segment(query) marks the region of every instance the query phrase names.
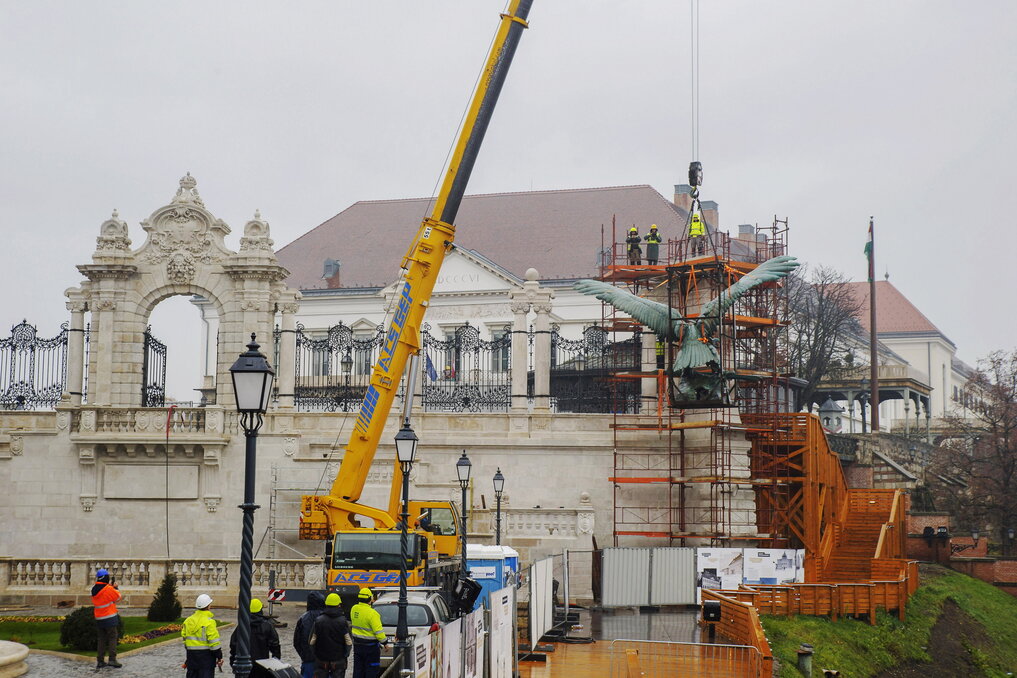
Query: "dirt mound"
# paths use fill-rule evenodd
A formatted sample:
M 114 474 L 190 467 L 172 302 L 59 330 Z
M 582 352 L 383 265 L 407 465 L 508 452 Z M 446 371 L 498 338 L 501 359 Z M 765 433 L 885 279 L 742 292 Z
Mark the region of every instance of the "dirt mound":
M 974 663 L 968 649 L 970 647 L 985 648 L 984 628 L 958 607 L 954 600 L 946 599 L 942 612 L 932 630 L 928 652 L 933 660 L 929 663 L 912 663 L 898 666 L 878 674 L 877 678 L 956 678 L 964 676 L 978 676 L 983 674 Z

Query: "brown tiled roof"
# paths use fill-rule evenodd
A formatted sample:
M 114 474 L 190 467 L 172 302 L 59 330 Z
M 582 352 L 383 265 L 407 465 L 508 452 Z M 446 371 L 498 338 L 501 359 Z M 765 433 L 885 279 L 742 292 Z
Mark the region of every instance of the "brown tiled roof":
M 643 234 L 651 223 L 656 223 L 665 239 L 678 237 L 685 224 L 686 214 L 648 185 L 476 195 L 465 196 L 456 221 L 456 245 L 477 251 L 522 279 L 530 266 L 537 269 L 542 279 L 597 276 L 602 226 L 606 243 L 610 244 L 612 216 L 616 217 L 618 240 L 623 240 L 626 229 L 635 224 Z M 278 251 L 278 259 L 291 273 L 286 284 L 303 290 L 327 287 L 321 278 L 325 258 L 341 261 L 340 280 L 342 288 L 383 286 L 398 278 L 398 266 L 423 218 L 430 213 L 430 199 L 359 201 Z
M 923 314 L 898 290 L 888 281 L 876 281 L 877 316 L 876 321 L 878 334 L 889 333 L 943 333 Z M 869 282 L 852 282 L 844 284 L 861 304 L 858 318 L 866 333 L 870 330 Z

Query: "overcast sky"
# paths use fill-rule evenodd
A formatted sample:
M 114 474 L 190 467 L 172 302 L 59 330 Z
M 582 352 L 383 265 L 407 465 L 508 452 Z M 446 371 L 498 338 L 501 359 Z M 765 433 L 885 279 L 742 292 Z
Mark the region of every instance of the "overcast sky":
M 244 224 L 259 207 L 279 248 L 358 200 L 430 196 L 504 5 L 497 0 L 274 2 L 63 2 L 3 0 L 0 4 L 0 216 L 6 241 L 0 252 L 5 290 L 0 335 L 25 316 L 49 337 L 66 318 L 63 290 L 82 282 L 75 265 L 89 262 L 99 227 L 115 207 L 129 223 L 135 248 L 145 242 L 139 222 L 171 198 L 183 173 L 191 171 L 208 208 L 234 229 L 226 243 L 236 250 Z M 722 229 L 789 218 L 791 252 L 807 262 L 835 267 L 854 280 L 865 280 L 864 241 L 870 214 L 876 220 L 878 277 L 884 274 L 958 346 L 960 357 L 971 364 L 991 350 L 1017 348 L 1017 316 L 1012 311 L 1017 193 L 1017 55 L 1015 2 L 702 1 L 700 24 L 700 158 L 705 168 L 704 198 L 719 202 Z M 649 184 L 670 198 L 675 183 L 684 183 L 692 153 L 689 0 L 536 0 L 468 192 L 475 193 Z M 167 313 L 186 309 L 186 301 L 175 300 Z

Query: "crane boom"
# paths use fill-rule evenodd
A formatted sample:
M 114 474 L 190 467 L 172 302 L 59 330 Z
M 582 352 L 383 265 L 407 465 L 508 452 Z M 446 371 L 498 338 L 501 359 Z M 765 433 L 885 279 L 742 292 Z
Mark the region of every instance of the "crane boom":
M 331 538 L 335 531 L 359 527 L 352 519 L 359 515 L 374 519 L 376 527 L 393 528 L 396 522 L 397 490 L 393 490 L 394 499 L 387 511 L 358 503 L 409 356 L 419 353 L 420 328 L 442 263 L 453 242 L 455 234 L 454 221 L 522 32 L 526 26 L 532 0 L 512 0 L 501 22 L 473 97 L 430 216 L 424 219 L 401 264 L 402 273 L 395 308 L 340 467 L 329 495 L 309 495 L 302 497 L 300 538 Z M 399 465 L 395 464 L 397 480 L 401 480 Z

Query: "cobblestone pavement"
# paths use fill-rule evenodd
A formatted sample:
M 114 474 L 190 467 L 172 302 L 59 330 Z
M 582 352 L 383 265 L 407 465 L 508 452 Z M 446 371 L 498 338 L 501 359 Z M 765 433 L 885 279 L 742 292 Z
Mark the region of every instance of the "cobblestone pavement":
M 175 676 L 183 677 L 186 671 L 180 667 L 186 657 L 181 639 L 171 640 L 117 656 L 123 667 L 119 669 L 106 667 L 96 672 L 94 658 L 72 659 L 35 652 L 31 652 L 27 660 L 29 670 L 26 675 L 32 678 L 68 678 L 89 676 L 107 678 L 163 678 Z M 288 625 L 278 629 L 283 660 L 299 667 L 299 659 L 292 645 L 293 632 L 296 620 L 305 609 L 302 603 L 276 605 L 274 613 L 278 620 Z M 228 627 L 221 629 L 224 657 L 228 658 L 229 640 L 236 623 L 235 610 L 214 610 L 218 621 L 231 623 Z M 40 608 L 34 610 L 10 612 L 19 615 L 67 615 L 67 610 Z M 121 609 L 121 614 L 128 616 L 142 616 L 146 611 L 139 609 Z M 232 675 L 227 660 L 223 667 L 223 677 Z M 348 666 L 348 675 L 352 675 L 352 666 Z

